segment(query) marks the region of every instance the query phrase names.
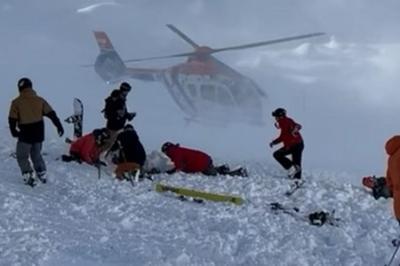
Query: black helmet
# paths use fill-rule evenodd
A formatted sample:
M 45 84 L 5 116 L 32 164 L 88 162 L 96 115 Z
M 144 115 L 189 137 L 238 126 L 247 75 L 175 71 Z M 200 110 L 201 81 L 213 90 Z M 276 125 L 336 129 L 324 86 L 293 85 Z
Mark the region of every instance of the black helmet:
M 24 77 L 20 79 L 17 84 L 18 88 L 20 91 L 26 88 L 32 88 L 32 83 L 30 79 L 25 77 Z
M 111 138 L 111 136 L 109 132 L 106 128 L 101 128 L 103 129 L 96 129 L 92 132 L 94 136 L 96 143 L 96 144 L 100 146 L 105 144 L 106 141 Z
M 272 116 L 277 117 L 287 116 L 286 115 L 286 110 L 283 108 L 277 108 L 276 110 L 272 112 Z
M 170 142 L 166 142 L 162 145 L 161 150 L 164 154 L 165 153 L 169 147 L 176 146 L 176 145 Z
M 127 92 L 129 92 L 131 89 L 132 88 L 130 84 L 126 82 L 122 82 L 120 85 L 120 91 Z

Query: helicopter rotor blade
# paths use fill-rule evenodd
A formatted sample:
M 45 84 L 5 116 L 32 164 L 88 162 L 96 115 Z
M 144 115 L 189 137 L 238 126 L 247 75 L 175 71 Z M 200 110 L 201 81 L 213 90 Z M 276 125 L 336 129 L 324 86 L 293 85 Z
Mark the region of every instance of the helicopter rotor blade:
M 195 55 L 195 52 L 188 52 L 186 53 L 176 54 L 164 56 L 160 56 L 152 57 L 143 58 L 133 59 L 123 60 L 123 62 L 135 62 L 144 61 L 160 59 L 174 58 L 179 57 L 186 57 Z
M 169 24 L 165 25 L 175 33 L 178 35 L 193 47 L 196 48 L 197 48 L 200 46 L 198 45 L 186 35 L 175 27 L 175 26 L 171 24 Z
M 242 45 L 236 46 L 226 47 L 217 49 L 213 49 L 212 53 L 220 52 L 222 51 L 235 50 L 251 48 L 255 47 L 268 45 L 285 42 L 302 39 L 320 36 L 325 34 L 326 33 L 319 32 L 318 33 L 314 33 L 289 37 L 272 40 Z

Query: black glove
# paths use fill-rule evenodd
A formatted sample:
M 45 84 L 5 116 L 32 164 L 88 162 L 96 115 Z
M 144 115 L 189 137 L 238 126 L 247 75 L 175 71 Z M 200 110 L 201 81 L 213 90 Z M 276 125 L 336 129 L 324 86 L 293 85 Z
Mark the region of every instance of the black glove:
M 275 145 L 274 141 L 273 141 L 269 143 L 270 148 L 271 148 Z
M 19 137 L 19 133 L 20 133 L 17 129 L 17 120 L 12 118 L 9 118 L 8 120 L 9 122 L 9 126 L 11 134 L 14 138 L 18 138 Z
M 108 165 L 104 162 L 100 160 L 98 160 L 93 163 L 96 168 L 98 168 L 102 166 L 106 166 Z
M 62 126 L 58 126 L 60 127 L 57 127 L 57 131 L 60 138 L 61 137 L 64 135 L 64 130 Z
M 136 113 L 134 112 L 130 113 L 128 113 L 127 112 L 126 117 L 128 121 L 134 120 L 133 119 L 136 115 Z
M 62 155 L 61 158 L 61 160 L 65 162 L 69 162 L 74 161 L 80 164 L 82 163 L 82 161 L 78 156 L 72 155 Z
M 174 174 L 174 173 L 178 171 L 176 170 L 178 169 L 174 168 L 165 172 L 168 174 Z
M 18 138 L 19 137 L 19 133 L 20 133 L 18 130 L 14 129 L 15 130 L 11 130 L 11 133 L 14 138 Z

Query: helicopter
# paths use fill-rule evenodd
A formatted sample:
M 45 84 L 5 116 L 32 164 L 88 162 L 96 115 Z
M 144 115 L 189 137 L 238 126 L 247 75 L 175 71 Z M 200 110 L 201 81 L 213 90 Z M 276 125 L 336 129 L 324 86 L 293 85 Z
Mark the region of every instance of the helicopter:
M 263 113 L 263 103 L 267 96 L 265 92 L 253 81 L 214 57 L 213 54 L 226 51 L 245 49 L 319 36 L 325 33 L 319 32 L 271 40 L 215 49 L 205 46 L 200 46 L 172 24 L 165 25 L 195 49 L 189 52 L 160 56 L 123 60 L 114 48 L 108 35 L 103 31 L 94 31 L 94 35 L 100 50 L 94 65 L 95 72 L 108 84 L 114 83 L 128 78 L 146 81 L 155 81 L 162 82 L 177 105 L 185 114 L 188 121 L 236 122 L 241 122 L 258 125 L 264 124 Z M 173 58 L 186 57 L 186 61 L 163 69 L 127 67 L 126 63 Z

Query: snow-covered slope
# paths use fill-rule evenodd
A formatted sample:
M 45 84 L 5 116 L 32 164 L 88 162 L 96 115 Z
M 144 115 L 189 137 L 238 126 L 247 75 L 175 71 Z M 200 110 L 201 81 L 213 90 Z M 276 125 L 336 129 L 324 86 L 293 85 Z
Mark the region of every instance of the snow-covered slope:
M 246 178 L 176 174 L 171 176 L 159 175 L 154 178 L 165 183 L 211 191 L 241 195 L 247 201 L 241 206 L 209 202 L 202 204 L 179 201 L 171 195 L 163 195 L 154 191 L 152 181 L 146 180 L 134 187 L 126 182 L 119 182 L 104 174 L 98 179 L 96 170 L 89 166 L 71 163 L 67 164 L 55 159 L 65 150 L 59 141 L 48 141 L 46 146 L 49 184 L 40 184 L 34 188 L 23 185 L 14 159 L 9 156 L 14 146 L 13 141 L 3 137 L 0 142 L 0 167 L 1 171 L 0 194 L 0 265 L 383 265 L 389 258 L 393 250 L 390 243 L 399 231 L 391 213 L 391 202 L 382 199 L 377 202 L 360 187 L 348 184 L 339 184 L 333 174 L 305 171 L 306 185 L 289 198 L 284 195 L 289 181 L 283 177 L 279 167 L 262 162 L 241 162 L 248 167 L 250 176 Z M 269 208 L 269 203 L 277 201 L 298 208 L 305 213 L 323 210 L 328 211 L 336 210 L 336 216 L 342 219 L 340 227 L 328 226 L 316 227 L 285 214 L 274 214 Z

